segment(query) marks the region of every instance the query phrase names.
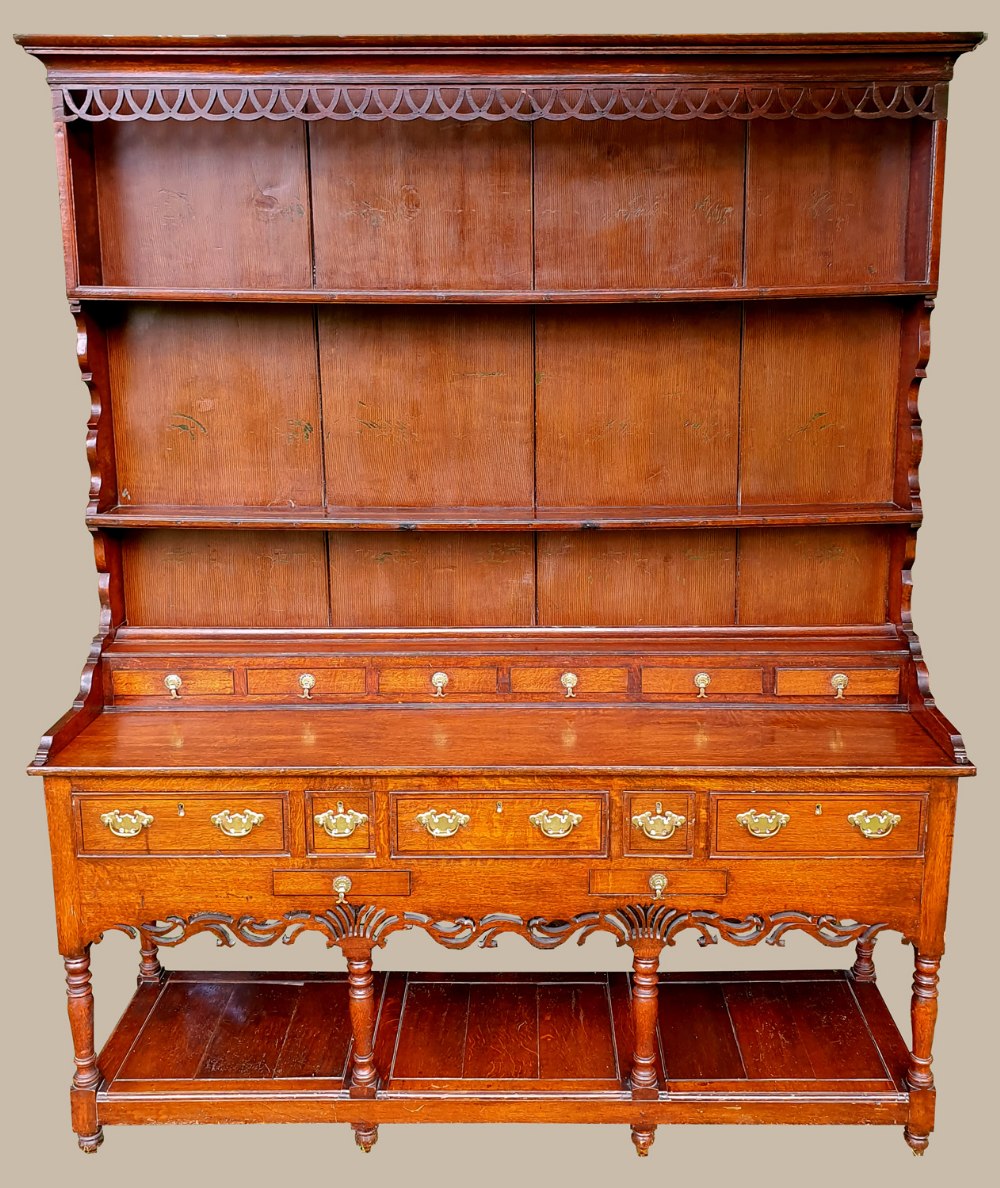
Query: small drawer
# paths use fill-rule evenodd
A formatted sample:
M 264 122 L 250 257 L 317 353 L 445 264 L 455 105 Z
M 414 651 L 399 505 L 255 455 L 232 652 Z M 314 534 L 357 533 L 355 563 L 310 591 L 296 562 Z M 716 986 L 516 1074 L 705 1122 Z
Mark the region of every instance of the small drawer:
M 370 853 L 373 849 L 372 801 L 370 795 L 348 789 L 338 790 L 310 790 L 306 795 L 306 830 L 309 852 L 323 854 L 333 853 L 348 854 Z
M 621 870 L 595 869 L 590 871 L 589 890 L 591 895 L 616 897 L 627 896 L 641 901 L 656 898 L 657 878 L 666 880 L 665 884 L 659 884 L 659 899 L 666 903 L 685 897 L 722 897 L 727 894 L 728 872 L 720 869 L 695 871 L 677 871 L 650 868 Z
M 566 698 L 570 697 L 585 698 L 607 694 L 625 694 L 628 688 L 628 670 L 620 667 L 593 667 L 571 664 L 564 667 L 528 667 L 511 669 L 511 694 L 545 694 L 555 697 Z
M 340 878 L 350 879 L 350 886 L 344 888 L 344 900 L 358 905 L 362 900 L 380 896 L 409 896 L 411 883 L 410 872 L 401 870 L 358 870 L 347 868 L 341 869 L 282 870 L 273 872 L 273 890 L 275 895 L 295 895 L 318 896 L 338 901 L 340 889 L 334 888 L 334 880 Z
M 168 701 L 181 700 L 187 697 L 212 696 L 226 696 L 234 694 L 234 679 L 233 670 L 224 668 L 200 669 L 173 668 L 156 670 L 142 669 L 115 669 L 112 673 L 112 687 L 115 697 L 157 697 Z
M 82 854 L 156 855 L 179 854 L 242 855 L 252 853 L 279 853 L 286 850 L 286 797 L 281 794 L 242 793 L 238 791 L 219 795 L 192 794 L 185 796 L 125 792 L 112 795 L 75 795 L 74 802 L 78 816 Z
M 463 793 L 403 792 L 390 795 L 393 854 L 450 855 L 521 855 L 600 854 L 606 851 L 607 793 Z
M 763 670 L 759 668 L 748 668 L 718 667 L 708 664 L 695 667 L 642 667 L 642 692 L 644 696 L 663 697 L 688 696 L 707 699 L 719 695 L 761 695 L 763 691 Z
M 331 696 L 364 695 L 366 688 L 365 668 L 326 668 L 304 664 L 290 668 L 252 669 L 247 670 L 247 691 L 250 696 L 260 696 L 290 698 L 306 700 Z
M 924 795 L 889 795 L 877 793 L 855 795 L 723 795 L 713 798 L 713 853 L 760 857 L 793 854 L 819 854 L 865 856 L 921 852 L 923 843 Z
M 693 798 L 689 792 L 626 793 L 624 800 L 624 854 L 690 854 L 694 820 Z
M 395 668 L 383 668 L 379 675 L 379 693 L 386 696 L 453 698 L 468 695 L 497 694 L 497 670 L 493 667 L 457 667 L 445 664 L 436 666 Z
M 776 670 L 776 691 L 779 696 L 814 696 L 837 700 L 861 697 L 886 696 L 898 696 L 900 673 L 898 668 L 852 668 L 844 667 L 823 669 L 815 668 L 780 668 Z

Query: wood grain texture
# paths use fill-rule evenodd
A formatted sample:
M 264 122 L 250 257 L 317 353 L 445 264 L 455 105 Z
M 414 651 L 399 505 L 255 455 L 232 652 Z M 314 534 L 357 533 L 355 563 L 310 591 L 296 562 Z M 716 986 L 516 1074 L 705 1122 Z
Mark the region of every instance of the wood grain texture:
M 644 507 L 736 504 L 737 489 L 737 449 L 739 414 L 740 307 L 695 306 L 690 309 L 541 310 L 536 318 L 537 496 L 539 510 L 572 507 Z
M 820 696 L 835 699 L 837 689 L 832 683 L 832 677 L 841 671 L 821 668 L 777 668 L 775 674 L 775 689 L 778 696 Z M 843 697 L 874 696 L 895 696 L 899 691 L 900 672 L 898 668 L 881 668 L 877 669 L 851 668 L 845 666 L 848 681 L 843 690 Z
M 322 120 L 309 128 L 317 286 L 363 288 L 505 288 L 531 285 L 531 168 L 530 129 L 510 123 L 368 123 L 360 121 L 347 125 Z
M 530 625 L 534 619 L 534 562 L 533 539 L 530 535 L 453 533 L 418 537 L 409 535 L 330 533 L 329 540 L 332 617 L 334 625 L 343 627 L 378 626 L 405 627 L 452 626 L 464 627 Z
M 530 511 L 534 504 L 532 334 L 530 313 L 517 310 L 389 310 L 385 309 L 321 310 L 319 324 L 328 501 L 334 508 L 398 507 L 402 508 L 505 507 Z
M 326 558 L 323 538 L 314 534 L 289 532 L 277 536 L 265 533 L 160 531 L 150 530 L 129 534 L 122 543 L 125 598 L 129 623 L 169 627 L 320 627 L 329 623 Z
M 224 307 L 201 310 L 187 306 L 138 306 L 125 311 L 109 335 L 109 359 L 115 423 L 120 502 L 126 505 L 244 505 L 275 509 L 318 508 L 323 502 L 321 422 L 313 319 L 309 310 Z
M 740 468 L 741 499 L 744 505 L 816 503 L 840 504 L 890 502 L 893 496 L 900 345 L 901 310 L 898 306 L 878 301 L 819 303 L 746 307 L 741 401 Z
M 554 533 L 538 536 L 538 620 L 541 625 L 596 626 L 697 624 L 703 626 L 732 624 L 733 620 L 734 589 L 736 578 L 736 533 L 727 530 L 709 531 L 565 535 Z
M 152 286 L 297 288 L 312 283 L 305 128 L 293 121 L 279 124 L 266 121 L 226 126 L 198 120 L 192 123 L 102 124 L 95 132 L 103 278 L 109 284 Z
M 636 288 L 662 286 L 738 285 L 741 281 L 745 129 L 736 121 L 671 123 L 657 127 L 654 134 L 644 122 L 569 122 L 536 124 L 534 144 L 535 283 L 542 288 Z

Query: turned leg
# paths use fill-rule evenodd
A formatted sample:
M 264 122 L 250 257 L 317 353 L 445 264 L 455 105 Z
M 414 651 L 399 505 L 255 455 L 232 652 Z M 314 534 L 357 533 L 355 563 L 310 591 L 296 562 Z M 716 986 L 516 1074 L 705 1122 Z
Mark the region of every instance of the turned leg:
M 910 1109 L 904 1137 L 915 1154 L 922 1155 L 928 1145 L 930 1132 L 933 1127 L 935 1097 L 931 1054 L 938 1007 L 938 973 L 941 958 L 922 954 L 915 949 L 915 968 L 911 1008 L 912 1044 L 906 1078 L 910 1091 Z
M 87 1153 L 95 1152 L 103 1140 L 103 1131 L 97 1120 L 96 1090 L 101 1078 L 94 1045 L 94 1001 L 91 987 L 90 950 L 89 944 L 80 953 L 64 957 L 66 977 L 69 1019 L 73 1043 L 76 1069 L 71 1086 L 71 1114 L 73 1129 L 77 1135 L 80 1148 Z
M 855 982 L 862 983 L 874 983 L 876 979 L 876 971 L 873 956 L 876 938 L 874 937 L 858 940 L 856 947 L 856 958 L 851 970 L 851 974 Z
M 633 1027 L 633 1050 L 630 1080 L 633 1100 L 655 1100 L 658 1096 L 658 1080 L 656 1066 L 656 1046 L 658 995 L 658 965 L 661 945 L 652 943 L 633 945 L 632 1011 Z M 631 1135 L 638 1156 L 647 1156 L 654 1139 L 655 1125 L 632 1125 Z
M 378 1075 L 374 1060 L 375 1005 L 371 954 L 373 949 L 369 942 L 352 939 L 342 943 L 348 967 L 349 1006 L 353 1039 L 351 1060 L 349 1093 L 352 1098 L 375 1098 L 378 1086 Z M 377 1124 L 366 1122 L 352 1123 L 357 1145 L 364 1151 L 369 1153 L 377 1139 Z
M 138 985 L 153 984 L 161 982 L 167 974 L 158 959 L 158 947 L 155 942 L 143 936 L 141 943 L 139 972 L 137 978 Z

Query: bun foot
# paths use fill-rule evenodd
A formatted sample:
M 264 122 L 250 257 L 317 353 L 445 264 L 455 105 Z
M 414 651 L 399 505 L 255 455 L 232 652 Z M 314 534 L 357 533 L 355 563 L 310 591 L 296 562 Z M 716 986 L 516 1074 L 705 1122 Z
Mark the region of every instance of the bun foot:
M 631 1137 L 637 1153 L 638 1157 L 647 1157 L 655 1137 L 655 1125 L 646 1129 L 641 1129 L 633 1126 L 631 1129 Z
M 351 1125 L 354 1131 L 355 1139 L 357 1145 L 364 1153 L 370 1153 L 378 1138 L 378 1126 L 361 1123 L 355 1123 Z
M 78 1136 L 78 1144 L 80 1149 L 85 1153 L 95 1153 L 102 1144 L 104 1139 L 103 1128 L 99 1127 L 95 1134 L 88 1136 L 82 1135 Z
M 926 1150 L 929 1144 L 929 1134 L 917 1134 L 913 1132 L 908 1128 L 904 1128 L 904 1139 L 911 1149 L 913 1154 L 917 1156 L 922 1156 Z

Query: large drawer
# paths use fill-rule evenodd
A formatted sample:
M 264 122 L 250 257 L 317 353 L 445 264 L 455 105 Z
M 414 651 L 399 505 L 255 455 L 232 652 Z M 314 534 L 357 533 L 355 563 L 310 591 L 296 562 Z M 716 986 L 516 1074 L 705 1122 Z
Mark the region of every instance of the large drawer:
M 398 855 L 462 855 L 471 856 L 604 854 L 607 848 L 608 797 L 606 792 L 439 792 L 416 790 L 390 794 L 390 830 L 392 853 Z

